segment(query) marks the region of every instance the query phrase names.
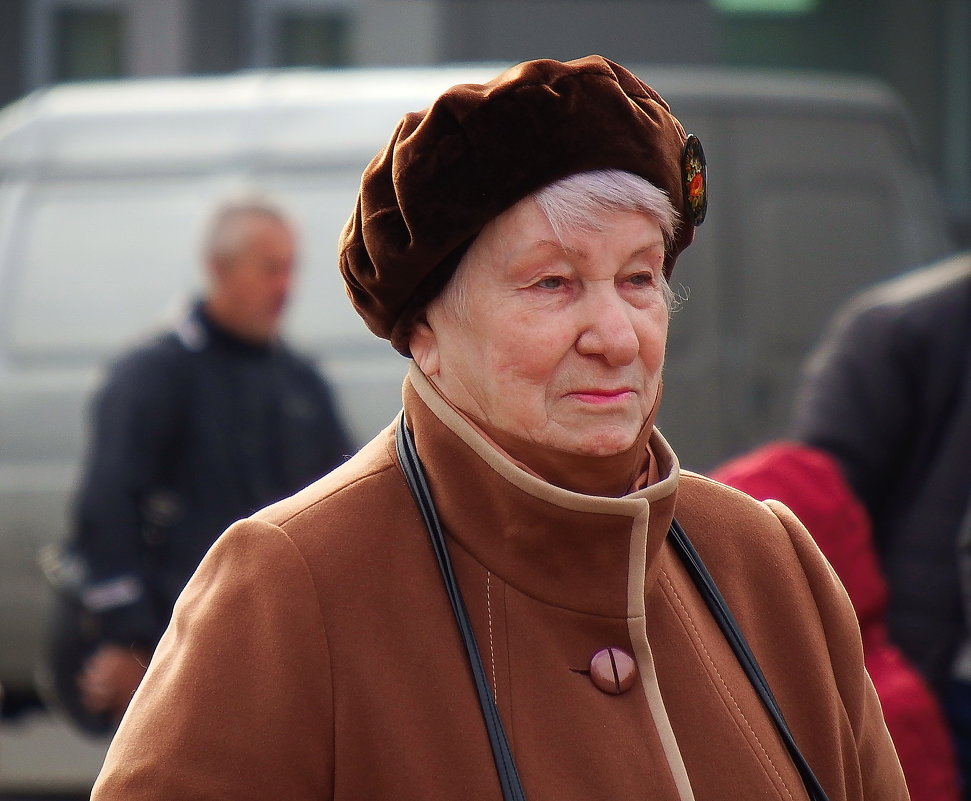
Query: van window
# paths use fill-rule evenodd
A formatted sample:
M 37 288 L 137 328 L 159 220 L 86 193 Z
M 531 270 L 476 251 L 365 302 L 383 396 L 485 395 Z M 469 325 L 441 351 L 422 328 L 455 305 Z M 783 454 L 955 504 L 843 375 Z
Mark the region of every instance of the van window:
M 124 70 L 124 22 L 121 11 L 109 8 L 88 8 L 64 7 L 57 10 L 54 17 L 56 65 L 56 80 L 71 80 L 121 76 Z

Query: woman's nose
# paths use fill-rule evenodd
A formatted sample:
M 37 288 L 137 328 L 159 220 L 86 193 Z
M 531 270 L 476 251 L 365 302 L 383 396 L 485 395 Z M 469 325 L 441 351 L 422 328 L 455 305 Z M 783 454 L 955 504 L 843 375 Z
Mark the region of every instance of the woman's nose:
M 635 328 L 630 306 L 612 290 L 589 298 L 576 344 L 577 351 L 583 355 L 601 357 L 612 366 L 624 366 L 631 363 L 636 357 L 639 351 L 639 342 Z

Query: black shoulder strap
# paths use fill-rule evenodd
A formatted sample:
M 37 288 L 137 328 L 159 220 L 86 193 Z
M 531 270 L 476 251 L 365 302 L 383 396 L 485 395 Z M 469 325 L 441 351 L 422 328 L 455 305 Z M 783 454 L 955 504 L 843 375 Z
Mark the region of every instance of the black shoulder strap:
M 403 412 L 397 424 L 396 441 L 397 454 L 408 483 L 428 530 L 457 624 L 469 658 L 479 702 L 485 721 L 503 794 L 504 801 L 525 801 L 525 797 L 512 754 L 487 678 L 446 547 L 444 536 L 411 434 L 406 426 Z
M 402 413 L 399 418 L 396 433 L 396 449 L 405 477 L 428 530 L 451 604 L 469 659 L 480 704 L 486 725 L 505 801 L 526 801 L 512 754 L 488 682 L 485 671 L 445 544 L 445 539 L 413 440 Z M 706 567 L 676 519 L 669 532 L 673 545 L 771 716 L 801 776 L 812 801 L 828 801 L 826 795 L 795 742 L 753 654 Z

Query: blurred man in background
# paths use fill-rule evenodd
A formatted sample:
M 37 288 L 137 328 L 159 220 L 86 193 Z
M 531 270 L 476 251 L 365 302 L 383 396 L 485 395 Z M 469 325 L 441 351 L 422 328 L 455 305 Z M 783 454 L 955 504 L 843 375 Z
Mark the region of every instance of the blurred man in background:
M 168 622 L 176 598 L 215 538 L 229 523 L 287 495 L 329 471 L 352 450 L 327 385 L 312 365 L 280 342 L 280 326 L 290 292 L 296 253 L 295 234 L 283 212 L 264 198 L 248 197 L 224 204 L 215 211 L 202 244 L 208 290 L 174 329 L 131 351 L 114 363 L 94 401 L 90 444 L 76 503 L 74 532 L 68 551 L 78 569 L 74 603 L 60 605 L 52 642 L 53 689 L 66 710 L 86 729 L 107 730 L 121 717 L 148 664 L 153 649 Z

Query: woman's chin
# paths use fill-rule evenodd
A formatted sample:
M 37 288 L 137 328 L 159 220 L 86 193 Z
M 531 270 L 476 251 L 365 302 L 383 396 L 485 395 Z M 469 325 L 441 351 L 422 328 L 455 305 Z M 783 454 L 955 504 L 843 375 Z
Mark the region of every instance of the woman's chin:
M 605 457 L 615 456 L 628 450 L 636 443 L 638 432 L 633 433 L 625 431 L 609 430 L 602 432 L 595 432 L 586 436 L 576 437 L 573 442 L 565 443 L 560 449 L 580 456 Z

